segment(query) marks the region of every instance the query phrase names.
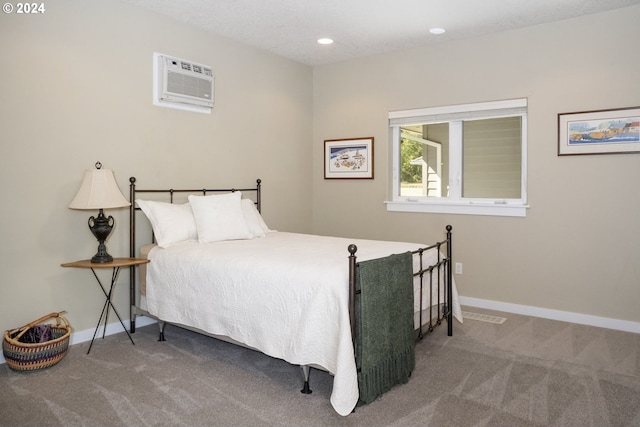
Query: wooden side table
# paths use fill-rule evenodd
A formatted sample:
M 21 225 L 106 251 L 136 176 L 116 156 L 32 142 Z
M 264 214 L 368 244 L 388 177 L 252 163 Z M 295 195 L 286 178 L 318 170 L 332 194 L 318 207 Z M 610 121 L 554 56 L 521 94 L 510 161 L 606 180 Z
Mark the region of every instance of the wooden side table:
M 90 352 L 98 330 L 104 316 L 104 320 L 103 339 L 105 336 L 106 328 L 108 321 L 109 306 L 114 311 L 124 329 L 132 344 L 136 345 L 124 324 L 119 314 L 111 301 L 112 292 L 117 282 L 119 272 L 121 267 L 133 267 L 137 265 L 148 263 L 149 259 L 135 258 L 114 258 L 112 262 L 100 263 L 92 263 L 91 260 L 83 260 L 60 264 L 62 267 L 85 268 L 91 269 L 93 274 L 104 294 L 106 299 L 92 339 L 87 354 Z M 103 285 L 96 273 L 95 269 L 103 269 L 106 268 L 113 268 L 110 287 L 108 291 Z

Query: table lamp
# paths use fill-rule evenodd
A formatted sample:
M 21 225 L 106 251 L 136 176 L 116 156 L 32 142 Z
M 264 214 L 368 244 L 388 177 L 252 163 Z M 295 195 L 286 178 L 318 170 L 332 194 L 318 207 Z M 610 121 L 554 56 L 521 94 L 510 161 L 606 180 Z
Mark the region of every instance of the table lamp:
M 119 189 L 116 182 L 112 171 L 108 169 L 102 169 L 102 164 L 98 161 L 95 165 L 96 169 L 86 171 L 80 188 L 68 208 L 83 210 L 92 210 L 99 209 L 98 217 L 90 216 L 88 223 L 90 230 L 97 239 L 99 243 L 97 253 L 91 258 L 91 262 L 96 263 L 105 263 L 113 261 L 113 257 L 107 253 L 105 242 L 111 232 L 115 222 L 112 216 L 106 217 L 103 212 L 103 209 L 108 209 L 128 206 L 131 204 L 125 198 Z

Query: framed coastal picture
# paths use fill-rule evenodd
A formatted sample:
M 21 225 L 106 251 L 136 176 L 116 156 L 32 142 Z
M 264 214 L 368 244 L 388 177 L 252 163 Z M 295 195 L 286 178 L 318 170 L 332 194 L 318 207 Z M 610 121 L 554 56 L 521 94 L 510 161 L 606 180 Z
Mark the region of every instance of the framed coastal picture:
M 325 179 L 373 179 L 374 175 L 373 167 L 374 147 L 374 137 L 367 137 L 365 138 L 324 140 L 325 160 L 324 170 L 325 174 Z
M 604 154 L 619 153 L 640 153 L 640 107 L 630 107 L 626 108 L 558 114 L 558 155 Z

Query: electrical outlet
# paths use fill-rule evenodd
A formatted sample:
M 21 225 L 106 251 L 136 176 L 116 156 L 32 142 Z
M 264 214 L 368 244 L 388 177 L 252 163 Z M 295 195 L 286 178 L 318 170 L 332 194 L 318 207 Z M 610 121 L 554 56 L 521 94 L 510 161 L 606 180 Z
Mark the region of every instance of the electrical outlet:
M 461 263 L 457 262 L 459 263 L 455 263 L 455 274 L 461 275 L 463 270 L 463 266 L 462 263 Z

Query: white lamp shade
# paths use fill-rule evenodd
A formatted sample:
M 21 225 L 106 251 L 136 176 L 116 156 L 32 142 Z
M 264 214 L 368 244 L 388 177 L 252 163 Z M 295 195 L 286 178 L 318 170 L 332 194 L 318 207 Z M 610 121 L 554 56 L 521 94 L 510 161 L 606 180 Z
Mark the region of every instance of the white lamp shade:
M 108 169 L 95 169 L 86 171 L 80 189 L 70 204 L 68 208 L 85 210 L 96 209 L 103 209 L 123 207 L 130 205 L 119 189 L 116 182 L 112 171 Z

